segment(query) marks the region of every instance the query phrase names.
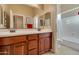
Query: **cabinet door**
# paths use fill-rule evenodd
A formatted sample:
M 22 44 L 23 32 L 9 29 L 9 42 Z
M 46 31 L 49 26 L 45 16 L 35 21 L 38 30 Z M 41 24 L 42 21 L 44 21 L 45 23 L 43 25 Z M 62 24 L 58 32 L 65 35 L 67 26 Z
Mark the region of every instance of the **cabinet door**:
M 30 40 L 32 41 L 28 41 L 28 49 L 30 50 L 36 48 L 37 50 L 37 42 L 38 44 L 37 40 Z
M 38 35 L 36 34 L 31 34 L 33 35 L 28 35 L 28 40 L 38 40 Z
M 11 55 L 13 52 L 13 48 L 10 46 L 1 46 L 0 49 L 0 55 Z
M 38 53 L 38 46 L 37 42 L 38 44 L 37 40 L 30 40 L 32 41 L 28 41 L 28 51 L 29 49 L 28 54 L 31 55 L 37 55 Z
M 37 55 L 38 54 L 37 49 L 32 49 L 34 50 L 31 50 L 27 53 L 30 55 Z
M 44 38 L 45 40 L 45 51 L 48 51 L 50 48 L 50 38 Z
M 39 54 L 45 53 L 44 52 L 44 38 L 40 38 L 42 39 L 39 39 Z
M 15 44 L 14 47 L 14 55 L 22 55 L 27 54 L 27 47 L 26 43 L 18 43 L 20 44 Z
M 32 34 L 34 35 L 28 35 L 28 54 L 31 55 L 37 55 L 38 53 L 38 35 L 36 34 Z

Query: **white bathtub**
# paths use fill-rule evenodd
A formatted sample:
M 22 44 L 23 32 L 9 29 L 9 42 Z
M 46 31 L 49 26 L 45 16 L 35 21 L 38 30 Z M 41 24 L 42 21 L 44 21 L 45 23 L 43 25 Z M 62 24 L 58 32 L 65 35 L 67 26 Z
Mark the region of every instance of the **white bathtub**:
M 71 37 L 63 37 L 61 43 L 63 45 L 67 46 L 76 50 L 79 51 L 79 39 Z

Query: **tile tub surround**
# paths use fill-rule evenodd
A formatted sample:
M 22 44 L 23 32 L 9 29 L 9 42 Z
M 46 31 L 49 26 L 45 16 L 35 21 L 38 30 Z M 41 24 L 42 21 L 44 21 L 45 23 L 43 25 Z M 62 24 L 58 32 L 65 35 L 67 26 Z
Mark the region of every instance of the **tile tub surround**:
M 17 30 L 13 33 L 11 33 L 9 29 L 3 29 L 5 30 L 1 29 L 0 30 L 0 37 L 4 37 L 15 36 L 22 35 L 35 34 L 41 33 L 52 32 L 52 30 L 50 29 L 43 29 L 40 31 L 39 31 L 36 29 L 15 29 Z

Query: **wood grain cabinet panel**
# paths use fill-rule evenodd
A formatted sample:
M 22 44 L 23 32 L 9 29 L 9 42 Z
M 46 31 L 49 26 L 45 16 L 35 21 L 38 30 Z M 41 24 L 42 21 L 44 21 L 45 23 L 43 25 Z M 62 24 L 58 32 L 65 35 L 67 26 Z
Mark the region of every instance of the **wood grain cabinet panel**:
M 50 37 L 50 33 L 41 33 L 40 35 L 39 33 L 39 38 L 41 38 Z
M 10 37 L 0 38 L 0 45 L 8 45 L 20 42 L 26 41 L 26 36 L 17 36 L 13 37 Z
M 27 36 L 15 36 L 17 37 L 13 37 L 14 42 L 15 40 L 14 47 L 14 54 L 17 55 L 22 55 L 27 54 Z
M 32 35 L 28 35 L 28 54 L 31 55 L 37 55 L 38 53 L 38 35 L 36 34 Z
M 15 37 L 6 37 L 1 39 L 2 42 L 0 42 L 0 52 L 1 52 L 0 54 L 2 53 L 2 54 L 6 54 L 6 55 L 23 55 L 23 54 L 27 54 L 27 44 L 26 44 L 27 43 L 27 39 L 26 36 L 15 36 Z M 3 52 L 3 53 L 2 52 Z
M 36 48 L 36 50 L 38 45 L 37 44 L 37 40 L 30 40 L 32 41 L 28 41 L 28 49 L 30 50 Z
M 42 54 L 50 50 L 51 48 L 50 49 L 51 43 L 51 38 L 52 38 L 50 33 L 44 33 L 42 34 L 43 33 L 39 34 L 39 54 Z
M 12 46 L 1 46 L 0 49 L 0 55 L 13 55 L 13 53 L 14 51 Z
M 4 38 L 0 38 L 0 45 L 9 45 L 14 43 L 14 39 L 13 41 L 12 38 L 8 37 Z
M 38 39 L 38 35 L 36 34 L 31 34 L 33 35 L 28 35 L 28 40 L 35 40 L 36 39 L 37 40 Z
M 45 41 L 44 40 L 45 45 L 45 51 L 51 50 L 50 49 L 50 38 L 46 38 L 44 39 Z
M 28 54 L 31 55 L 37 55 L 38 54 L 37 50 L 38 51 L 37 49 L 32 49 L 34 50 L 30 50 Z
M 16 43 L 23 42 L 27 40 L 26 37 L 27 36 L 14 36 L 16 37 L 12 37 L 12 38 L 15 44 Z
M 44 51 L 44 39 L 39 39 L 39 52 Z
M 41 33 L 39 34 L 33 34 L 24 36 L 20 36 L 6 37 L 0 38 L 0 55 L 33 55 L 42 54 L 48 51 L 53 47 L 51 47 L 52 45 L 52 34 L 50 33 Z
M 27 54 L 27 47 L 26 43 L 17 43 L 19 44 L 15 44 L 14 47 L 14 54 L 17 55 L 23 55 Z

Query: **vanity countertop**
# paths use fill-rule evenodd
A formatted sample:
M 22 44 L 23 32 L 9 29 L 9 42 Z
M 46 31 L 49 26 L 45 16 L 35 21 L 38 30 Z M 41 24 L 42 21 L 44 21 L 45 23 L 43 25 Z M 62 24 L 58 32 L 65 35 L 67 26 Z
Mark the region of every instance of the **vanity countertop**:
M 33 29 L 26 30 L 22 29 L 20 30 L 15 30 L 17 31 L 12 33 L 8 31 L 0 32 L 0 37 L 7 37 L 14 36 L 23 35 L 36 34 L 43 33 L 52 32 L 52 30 L 50 29 L 43 29 L 40 31 Z

